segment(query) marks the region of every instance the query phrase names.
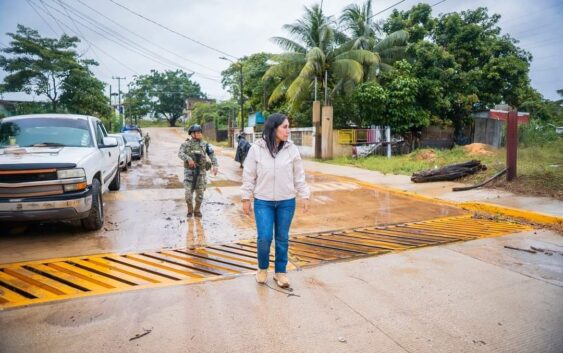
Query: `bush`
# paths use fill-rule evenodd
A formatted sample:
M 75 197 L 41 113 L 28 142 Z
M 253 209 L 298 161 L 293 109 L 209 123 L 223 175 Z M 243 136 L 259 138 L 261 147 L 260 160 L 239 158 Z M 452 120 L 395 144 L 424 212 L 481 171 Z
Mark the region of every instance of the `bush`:
M 524 147 L 539 146 L 543 146 L 547 144 L 555 142 L 559 140 L 563 141 L 559 135 L 555 131 L 555 127 L 547 123 L 531 120 L 529 124 L 519 126 L 518 137 L 520 145 Z

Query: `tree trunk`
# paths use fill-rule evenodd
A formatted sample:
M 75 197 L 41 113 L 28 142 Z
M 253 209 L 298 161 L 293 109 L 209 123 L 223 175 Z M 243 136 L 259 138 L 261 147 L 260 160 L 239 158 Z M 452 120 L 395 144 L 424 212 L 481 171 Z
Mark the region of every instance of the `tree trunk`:
M 179 118 L 181 116 L 170 116 L 172 117 L 167 117 L 167 121 L 168 121 L 170 127 L 176 127 L 176 122 Z
M 473 174 L 481 170 L 486 170 L 486 166 L 481 164 L 481 162 L 477 160 L 473 160 L 463 163 L 449 165 L 436 169 L 430 169 L 419 172 L 413 173 L 411 180 L 416 183 L 438 181 L 445 181 L 457 179 L 467 175 Z

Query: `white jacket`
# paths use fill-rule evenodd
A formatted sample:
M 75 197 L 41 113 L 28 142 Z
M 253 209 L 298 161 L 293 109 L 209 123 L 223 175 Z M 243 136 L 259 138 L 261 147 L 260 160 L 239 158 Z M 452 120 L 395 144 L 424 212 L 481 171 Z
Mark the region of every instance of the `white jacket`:
M 308 199 L 310 195 L 310 191 L 305 179 L 305 174 L 301 157 L 297 146 L 290 141 L 286 142 L 282 150 L 278 152 L 275 158 L 271 156 L 266 143 L 263 139 L 259 139 L 252 145 L 244 162 L 243 177 L 243 183 L 241 187 L 241 200 L 250 199 L 252 195 L 257 199 L 269 201 L 281 201 L 295 198 L 297 196 Z

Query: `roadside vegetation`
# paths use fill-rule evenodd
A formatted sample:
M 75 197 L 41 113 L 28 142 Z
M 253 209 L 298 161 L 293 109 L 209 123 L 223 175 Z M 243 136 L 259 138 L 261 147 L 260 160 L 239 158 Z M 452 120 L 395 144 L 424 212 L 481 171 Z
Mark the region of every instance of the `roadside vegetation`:
M 520 127 L 520 142 L 518 152 L 518 177 L 516 181 L 509 183 L 503 177 L 486 186 L 488 187 L 499 188 L 521 194 L 553 197 L 563 201 L 563 137 L 559 137 L 553 132 L 544 131 L 543 133 L 530 132 L 530 127 Z M 398 155 L 388 159 L 384 156 L 371 156 L 364 158 L 339 158 L 326 162 L 331 164 L 348 165 L 389 174 L 411 175 L 415 172 L 433 168 L 439 168 L 451 164 L 465 162 L 471 160 L 479 160 L 487 166 L 487 170 L 458 180 L 461 182 L 471 184 L 480 182 L 486 179 L 505 168 L 506 162 L 506 148 L 496 149 L 478 144 L 464 146 L 457 146 L 452 149 L 420 149 L 405 155 Z

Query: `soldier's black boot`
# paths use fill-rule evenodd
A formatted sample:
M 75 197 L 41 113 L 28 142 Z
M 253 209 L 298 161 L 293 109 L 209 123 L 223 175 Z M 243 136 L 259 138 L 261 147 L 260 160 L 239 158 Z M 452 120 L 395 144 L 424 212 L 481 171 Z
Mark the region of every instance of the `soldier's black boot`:
M 202 215 L 201 210 L 200 211 L 201 206 L 201 202 L 197 202 L 197 200 L 195 205 L 194 216 L 196 217 L 200 217 L 201 219 Z
M 188 205 L 187 203 L 188 209 L 187 216 L 188 218 L 192 217 L 194 213 L 193 208 L 193 206 L 190 202 Z

